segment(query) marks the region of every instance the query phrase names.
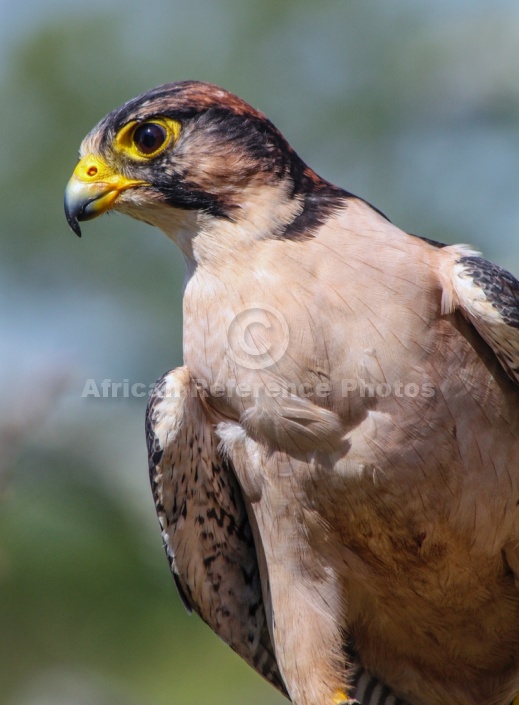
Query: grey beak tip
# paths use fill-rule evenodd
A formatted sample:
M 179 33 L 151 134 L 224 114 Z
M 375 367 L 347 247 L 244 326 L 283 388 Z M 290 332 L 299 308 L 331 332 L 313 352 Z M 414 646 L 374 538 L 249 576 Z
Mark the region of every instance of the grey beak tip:
M 81 231 L 78 220 L 76 211 L 75 213 L 73 209 L 70 209 L 66 199 L 65 200 L 64 209 L 68 225 L 75 234 L 81 239 Z

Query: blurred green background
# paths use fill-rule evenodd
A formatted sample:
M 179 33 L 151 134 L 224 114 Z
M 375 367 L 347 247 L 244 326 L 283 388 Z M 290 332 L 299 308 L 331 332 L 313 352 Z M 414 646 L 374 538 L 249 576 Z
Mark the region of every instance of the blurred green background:
M 189 78 L 212 81 L 234 91 L 268 114 L 298 151 L 320 174 L 373 202 L 403 229 L 448 242 L 469 242 L 517 274 L 519 270 L 519 199 L 519 6 L 515 0 L 435 0 L 430 2 L 354 0 L 199 0 L 144 3 L 134 0 L 82 3 L 32 0 L 2 5 L 0 23 L 1 142 L 0 157 L 0 704 L 14 705 L 279 705 L 284 701 L 194 617 L 185 615 L 169 574 L 148 485 L 143 427 L 146 397 L 95 398 L 82 396 L 87 380 L 152 384 L 159 375 L 181 362 L 181 258 L 162 233 L 118 215 L 86 224 L 81 242 L 68 230 L 62 212 L 62 195 L 83 136 L 109 110 L 155 84 Z

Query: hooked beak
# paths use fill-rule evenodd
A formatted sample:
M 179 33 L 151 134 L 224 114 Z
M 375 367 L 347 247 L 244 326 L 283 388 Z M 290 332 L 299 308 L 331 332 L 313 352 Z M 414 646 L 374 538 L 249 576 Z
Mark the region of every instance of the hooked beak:
M 79 222 L 92 219 L 109 210 L 113 205 L 120 193 L 127 189 L 146 183 L 140 180 L 133 180 L 116 173 L 103 161 L 99 157 L 89 154 L 81 159 L 77 165 L 65 189 L 64 209 L 68 224 L 77 236 L 82 237 Z

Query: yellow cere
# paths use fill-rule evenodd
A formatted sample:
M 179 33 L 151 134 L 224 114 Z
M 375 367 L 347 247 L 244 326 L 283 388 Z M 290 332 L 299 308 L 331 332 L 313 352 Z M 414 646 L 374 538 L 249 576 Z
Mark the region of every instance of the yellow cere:
M 181 126 L 180 122 L 170 118 L 164 117 L 153 117 L 148 120 L 142 121 L 135 120 L 130 122 L 123 126 L 117 135 L 115 141 L 115 145 L 116 149 L 138 160 L 144 161 L 156 156 L 165 150 L 171 143 L 175 143 L 179 137 Z M 156 150 L 149 153 L 143 153 L 137 146 L 134 141 L 136 130 L 147 125 L 153 126 L 156 125 L 162 127 L 165 131 L 165 139 Z
M 346 692 L 342 690 L 337 690 L 334 695 L 333 697 L 333 701 L 332 701 L 334 705 L 343 705 L 348 702 L 348 697 Z
M 75 169 L 73 176 L 81 181 L 85 183 L 95 183 L 101 181 L 113 181 L 114 177 L 113 170 L 100 158 L 92 154 L 88 154 L 80 160 Z

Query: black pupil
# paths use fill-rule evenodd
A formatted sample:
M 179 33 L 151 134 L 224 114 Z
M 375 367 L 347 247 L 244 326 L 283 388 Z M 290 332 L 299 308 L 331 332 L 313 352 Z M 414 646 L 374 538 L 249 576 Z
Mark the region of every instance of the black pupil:
M 146 154 L 151 154 L 160 148 L 163 144 L 166 138 L 166 130 L 160 125 L 153 123 L 145 123 L 137 128 L 134 134 L 133 139 L 134 143 L 141 153 Z

